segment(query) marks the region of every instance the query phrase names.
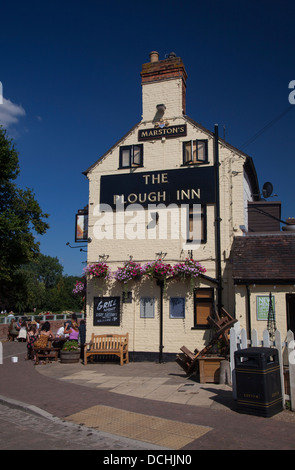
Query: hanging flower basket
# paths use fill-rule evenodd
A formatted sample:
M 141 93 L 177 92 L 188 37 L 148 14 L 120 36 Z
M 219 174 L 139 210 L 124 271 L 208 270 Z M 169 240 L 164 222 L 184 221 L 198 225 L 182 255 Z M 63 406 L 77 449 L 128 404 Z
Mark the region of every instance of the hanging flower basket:
M 191 258 L 186 258 L 184 262 L 175 264 L 173 267 L 173 278 L 179 280 L 190 280 L 191 290 L 195 287 L 195 283 L 198 279 L 201 274 L 206 272 L 206 268 L 203 267 L 200 263 L 196 261 Z
M 142 268 L 140 264 L 131 260 L 124 263 L 123 267 L 118 267 L 117 271 L 115 271 L 113 276 L 116 280 L 125 284 L 132 280 L 140 280 L 142 276 Z
M 164 288 L 166 291 L 166 283 L 168 279 L 173 278 L 173 268 L 170 264 L 166 263 L 165 263 L 160 259 L 155 261 L 146 263 L 143 267 L 143 274 L 149 278 L 154 279 L 158 281 L 162 281 L 164 284 Z
M 77 280 L 74 288 L 72 292 L 77 295 L 85 295 L 86 288 L 85 283 L 84 281 L 79 281 Z
M 106 280 L 110 278 L 111 276 L 109 266 L 105 263 L 100 262 L 102 263 L 96 263 L 88 265 L 84 270 L 86 275 L 90 278 L 98 279 L 101 278 Z
M 124 289 L 124 295 L 127 300 L 128 287 L 128 283 L 131 281 L 137 281 L 141 280 L 142 276 L 142 268 L 140 264 L 141 263 L 135 263 L 137 262 L 131 260 L 124 263 L 123 267 L 118 267 L 117 272 L 116 270 L 113 274 L 113 278 L 117 280 L 119 282 L 123 283 Z

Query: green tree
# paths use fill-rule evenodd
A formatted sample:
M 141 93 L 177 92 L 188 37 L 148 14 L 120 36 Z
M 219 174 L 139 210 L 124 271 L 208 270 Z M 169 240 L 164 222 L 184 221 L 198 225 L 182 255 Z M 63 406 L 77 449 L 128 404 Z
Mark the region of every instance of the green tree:
M 48 223 L 43 219 L 48 219 L 48 214 L 43 213 L 31 189 L 21 189 L 17 187 L 15 181 L 20 172 L 18 154 L 11 139 L 9 139 L 5 130 L 0 125 L 0 293 L 2 300 L 7 296 L 14 274 L 18 267 L 33 260 L 39 252 L 39 242 L 36 241 L 35 234 L 44 234 L 49 227 Z
M 54 287 L 62 277 L 63 267 L 60 263 L 57 257 L 53 257 L 45 255 L 44 256 L 41 252 L 34 260 L 23 267 L 23 269 L 28 271 L 37 281 L 43 283 L 46 289 Z

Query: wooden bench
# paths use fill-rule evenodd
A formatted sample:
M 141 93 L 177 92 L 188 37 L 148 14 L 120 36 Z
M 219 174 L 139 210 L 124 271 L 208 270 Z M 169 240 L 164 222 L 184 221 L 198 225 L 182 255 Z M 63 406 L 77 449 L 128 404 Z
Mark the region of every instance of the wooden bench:
M 53 341 L 49 340 L 48 343 L 47 347 L 43 348 L 38 348 L 34 346 L 35 356 L 36 354 L 36 359 L 35 364 L 39 364 L 39 359 L 45 359 L 48 363 L 48 359 L 52 358 L 56 361 L 58 360 L 58 356 L 60 349 L 61 348 L 55 348 L 51 346 L 52 342 Z
M 101 355 L 117 355 L 120 359 L 120 365 L 122 365 L 129 362 L 128 341 L 128 333 L 124 335 L 115 334 L 95 335 L 93 332 L 91 339 L 89 343 L 85 343 L 84 348 L 84 364 L 87 365 L 87 358 L 92 356 Z

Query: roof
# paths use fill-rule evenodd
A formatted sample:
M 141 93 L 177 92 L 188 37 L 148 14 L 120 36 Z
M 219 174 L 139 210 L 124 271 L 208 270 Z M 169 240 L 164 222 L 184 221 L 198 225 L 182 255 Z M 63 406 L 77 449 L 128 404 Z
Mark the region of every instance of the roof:
M 278 283 L 295 282 L 295 232 L 279 232 L 275 234 L 257 234 L 235 237 L 232 246 L 231 258 L 234 283 L 244 284 L 249 282 L 262 283 L 268 284 L 274 282 Z
M 123 141 L 139 126 L 141 122 L 139 122 L 136 124 L 122 137 L 109 149 L 94 163 L 85 171 L 81 173 L 85 175 L 85 176 L 100 162 L 116 147 Z

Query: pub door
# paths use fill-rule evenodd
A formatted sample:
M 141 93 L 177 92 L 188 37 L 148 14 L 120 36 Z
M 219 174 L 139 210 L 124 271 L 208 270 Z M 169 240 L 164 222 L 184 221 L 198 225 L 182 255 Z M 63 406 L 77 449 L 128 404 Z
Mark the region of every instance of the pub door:
M 295 335 L 295 294 L 286 294 L 286 298 L 287 316 L 287 330 L 291 330 Z

